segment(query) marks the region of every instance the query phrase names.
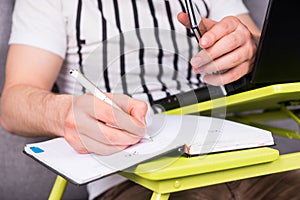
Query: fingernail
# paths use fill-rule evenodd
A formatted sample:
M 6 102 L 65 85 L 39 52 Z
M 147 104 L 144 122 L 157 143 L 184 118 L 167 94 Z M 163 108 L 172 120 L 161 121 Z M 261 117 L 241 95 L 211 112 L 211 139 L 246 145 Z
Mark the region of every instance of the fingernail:
M 201 75 L 200 77 L 200 81 L 204 83 L 205 83 L 204 79 L 205 75 Z
M 146 121 L 145 117 L 139 117 L 139 121 L 144 125 L 146 125 Z
M 197 67 L 201 65 L 202 59 L 198 57 L 193 57 L 191 60 L 191 64 L 192 66 L 196 66 Z
M 202 69 L 203 68 L 193 68 L 193 71 L 197 74 L 203 74 L 204 73 Z
M 200 44 L 201 45 L 205 46 L 208 45 L 208 41 L 207 38 L 203 37 L 202 39 L 201 37 Z

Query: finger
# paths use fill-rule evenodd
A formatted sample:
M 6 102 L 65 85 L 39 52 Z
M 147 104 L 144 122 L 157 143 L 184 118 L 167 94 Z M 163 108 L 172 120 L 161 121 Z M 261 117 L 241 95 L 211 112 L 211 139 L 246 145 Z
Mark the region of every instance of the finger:
M 101 121 L 117 127 L 118 128 L 141 137 L 145 134 L 146 130 L 146 128 L 145 123 L 143 123 L 139 120 L 137 119 L 129 113 L 127 112 L 128 108 L 125 106 L 128 102 L 130 98 L 129 98 L 125 95 L 120 95 L 115 99 L 118 99 L 118 101 L 113 101 L 116 103 L 125 111 L 122 111 L 113 107 L 105 102 L 97 99 L 94 99 L 94 108 L 92 113 L 90 113 L 92 118 L 94 118 Z M 112 99 L 114 100 L 115 96 Z
M 217 22 L 207 18 L 201 18 L 201 23 L 200 21 L 198 26 L 201 33 L 202 34 L 203 34 L 209 29 L 217 23 Z M 190 29 L 191 28 L 190 26 L 190 22 L 188 14 L 184 13 L 185 12 L 180 12 L 177 16 L 178 21 L 185 26 L 185 27 Z
M 202 50 L 193 56 L 190 62 L 191 66 L 192 64 L 193 70 L 197 73 L 204 73 L 202 72 L 201 72 L 201 68 L 205 65 L 213 61 L 213 59 L 207 50 L 203 49 Z
M 254 54 L 254 50 L 251 50 L 251 48 L 248 48 L 248 45 L 245 45 L 238 48 L 218 58 L 207 64 L 203 65 L 196 69 L 198 70 L 200 74 L 206 73 L 210 74 L 214 72 L 227 70 L 234 67 L 239 65 L 247 60 L 252 59 Z
M 98 119 L 94 117 L 91 113 L 87 113 L 81 110 L 83 108 L 79 106 L 74 106 L 72 111 L 67 116 L 65 122 L 65 127 L 73 131 L 71 132 L 78 135 L 83 134 L 84 134 L 88 135 L 96 140 L 110 144 L 119 145 L 136 143 L 141 137 L 134 135 L 122 130 L 117 129 L 102 123 L 98 121 Z M 115 138 L 117 138 L 120 140 L 114 140 L 110 138 L 105 135 L 107 132 L 115 135 Z M 92 107 L 90 104 L 87 108 L 88 109 Z M 105 105 L 108 106 L 109 108 L 109 105 Z
M 127 113 L 134 118 L 140 121 L 144 125 L 146 125 L 145 117 L 147 113 L 148 109 L 148 105 L 144 102 L 133 98 L 128 97 L 127 95 L 119 94 L 109 94 L 110 98 L 115 102 Z
M 105 140 L 99 140 L 105 142 L 102 142 L 108 145 L 130 145 L 138 143 L 141 139 L 141 137 L 121 129 L 117 129 L 108 125 L 104 124 L 99 122 L 98 124 L 101 132 L 105 138 Z M 99 135 L 96 135 L 95 139 L 97 140 L 97 136 Z
M 72 116 L 68 116 L 70 123 L 72 123 L 73 117 L 72 119 L 73 116 L 82 117 L 83 114 L 85 116 L 83 117 L 91 118 L 95 118 L 93 119 L 99 120 L 96 115 L 98 111 L 99 113 L 100 111 L 107 112 L 113 112 L 113 110 L 112 106 L 102 100 L 101 100 L 90 93 L 87 93 L 83 95 L 75 98 L 74 98 L 72 107 L 70 112 L 69 115 L 72 115 Z M 80 122 L 77 118 L 77 122 L 79 122 L 80 124 Z M 101 118 L 100 121 L 102 121 Z
M 232 32 L 237 28 L 240 23 L 240 21 L 235 17 L 233 17 L 229 16 L 231 17 L 226 17 L 221 20 L 220 22 L 213 25 L 209 28 L 209 24 L 206 26 L 208 26 L 207 29 L 208 30 L 199 41 L 201 47 L 203 48 L 207 48 L 211 46 L 215 43 L 220 39 L 226 35 L 227 35 Z
M 144 118 L 146 114 L 148 109 L 148 105 L 144 102 L 133 98 L 128 97 L 127 95 L 119 94 L 109 94 L 112 99 L 113 100 L 117 100 L 119 101 L 115 101 L 125 112 L 130 114 L 132 116 L 138 118 L 136 119 L 140 119 L 140 121 L 144 123 L 143 118 Z
M 243 76 L 251 71 L 252 67 L 253 66 L 251 61 L 249 60 L 245 62 L 221 74 L 206 74 L 203 78 L 204 82 L 208 83 L 212 85 L 217 86 L 224 85 L 237 80 Z
M 217 41 L 214 45 L 209 48 L 207 48 L 205 53 L 207 53 L 209 58 L 210 58 L 213 60 L 226 54 L 232 51 L 246 43 L 248 41 L 252 38 L 244 36 L 247 35 L 239 31 L 235 31 L 237 32 L 233 32 L 225 36 L 221 39 Z
M 131 98 L 132 99 L 129 99 L 127 107 L 127 112 L 131 114 L 130 115 L 137 119 L 145 125 L 146 125 L 146 123 L 145 119 L 148 109 L 148 105 L 144 102 Z
M 127 148 L 129 146 L 127 145 L 108 145 L 92 139 L 85 135 L 81 135 L 80 138 L 83 143 L 85 148 L 86 148 L 89 153 L 95 153 L 101 155 L 111 155 L 111 154 L 119 152 Z
M 75 133 L 74 129 L 69 127 L 65 127 L 64 136 L 65 140 L 69 143 L 72 148 L 79 153 L 84 154 L 89 153 L 89 152 L 82 143 L 82 142 L 79 137 L 79 134 Z
M 217 71 L 227 68 L 227 65 L 220 66 L 222 65 L 213 66 L 211 64 L 212 69 L 208 71 L 202 67 L 209 63 L 228 54 L 228 52 L 232 52 L 238 49 L 244 49 L 243 53 L 237 54 L 237 56 L 231 55 L 233 66 L 240 64 L 244 60 L 252 58 L 255 54 L 256 46 L 254 42 L 252 42 L 251 34 L 248 31 L 244 32 L 242 30 L 238 30 L 226 36 L 217 42 L 211 47 L 201 51 L 197 54 L 193 56 L 191 60 L 191 64 L 196 72 L 200 73 L 211 72 L 217 69 Z
M 178 21 L 187 28 L 190 28 L 190 23 L 189 19 L 188 14 L 184 13 L 185 12 L 180 12 L 177 16 Z
M 76 121 L 80 122 L 80 126 L 77 126 L 74 132 L 79 135 L 79 139 L 81 135 L 85 135 L 96 141 L 101 142 L 108 145 L 131 145 L 136 143 L 140 141 L 141 137 L 138 136 L 127 132 L 126 131 L 121 129 L 115 128 L 109 125 L 107 125 L 92 118 L 88 117 L 76 117 L 75 115 L 75 121 Z

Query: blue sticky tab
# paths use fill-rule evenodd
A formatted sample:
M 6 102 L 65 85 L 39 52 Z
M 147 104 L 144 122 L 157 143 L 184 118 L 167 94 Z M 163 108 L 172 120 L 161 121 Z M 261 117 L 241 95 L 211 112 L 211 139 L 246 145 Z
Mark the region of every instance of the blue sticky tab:
M 35 153 L 40 153 L 44 152 L 44 150 L 38 147 L 30 147 L 31 150 Z

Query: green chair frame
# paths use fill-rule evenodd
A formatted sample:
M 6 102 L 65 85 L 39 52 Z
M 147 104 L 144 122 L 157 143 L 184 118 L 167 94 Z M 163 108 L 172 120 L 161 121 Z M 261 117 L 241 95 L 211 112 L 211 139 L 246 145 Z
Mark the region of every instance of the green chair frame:
M 199 163 L 200 156 L 189 158 L 184 157 L 176 158 L 163 157 L 149 162 L 138 165 L 133 172 L 120 172 L 120 174 L 137 183 L 153 191 L 152 200 L 157 199 L 165 200 L 169 198 L 170 193 L 184 190 L 253 177 L 292 170 L 300 169 L 300 152 L 291 153 L 280 155 L 277 150 L 267 147 L 258 148 L 206 155 Z M 267 126 L 262 123 L 266 121 L 291 118 L 300 126 L 300 120 L 297 107 L 300 101 L 300 83 L 286 83 L 273 85 L 221 98 L 203 102 L 169 111 L 165 114 L 187 114 L 200 113 L 208 116 L 211 110 L 221 108 L 225 106 L 228 114 L 228 119 L 267 129 L 273 133 L 293 139 L 300 139 L 298 132 L 294 130 L 290 130 Z M 58 175 L 49 197 L 52 200 L 61 199 L 67 184 L 67 180 Z M 157 165 L 169 158 L 171 165 L 156 171 L 145 172 L 145 168 L 150 169 L 157 169 Z M 260 112 L 251 112 L 255 110 Z M 240 113 L 247 113 L 241 115 Z M 234 114 L 239 113 L 239 115 Z

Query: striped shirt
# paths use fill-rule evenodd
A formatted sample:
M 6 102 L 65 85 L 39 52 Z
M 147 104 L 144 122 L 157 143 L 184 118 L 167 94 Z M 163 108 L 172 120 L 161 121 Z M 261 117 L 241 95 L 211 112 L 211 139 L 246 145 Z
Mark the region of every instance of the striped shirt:
M 189 61 L 193 54 L 198 52 L 199 48 L 191 32 L 184 27 L 177 21 L 176 16 L 180 11 L 185 11 L 184 0 L 72 0 L 64 1 L 60 0 L 50 1 L 45 0 L 37 1 L 24 0 L 26 1 L 17 1 L 16 10 L 28 10 L 29 16 L 14 14 L 14 24 L 10 43 L 23 43 L 37 46 L 60 55 L 65 61 L 57 81 L 60 92 L 65 93 L 81 94 L 86 91 L 68 75 L 68 71 L 72 68 L 78 69 L 103 90 L 108 92 L 123 93 L 148 102 L 176 93 L 188 90 L 202 85 L 197 74 L 192 72 Z M 203 17 L 208 17 L 217 20 L 228 14 L 236 15 L 247 12 L 240 0 L 232 0 L 228 1 L 214 0 L 209 1 L 199 0 L 194 5 Z
M 177 21 L 177 13 L 185 11 L 184 0 L 38 0 L 17 0 L 14 10 L 12 32 L 9 43 L 29 45 L 44 49 L 58 55 L 63 58 L 64 62 L 57 80 L 57 85 L 61 93 L 67 93 L 79 95 L 86 91 L 69 76 L 69 69 L 78 69 L 97 85 L 101 89 L 108 92 L 121 93 L 143 100 L 151 104 L 155 100 L 203 85 L 197 74 L 193 73 L 189 61 L 193 55 L 199 51 L 198 45 L 192 33 Z M 214 20 L 219 20 L 228 15 L 236 15 L 248 12 L 241 0 L 195 0 L 194 4 L 199 16 L 208 17 Z M 91 198 L 112 186 L 124 180 L 116 175 L 102 179 L 94 184 L 101 184 L 96 189 L 91 189 Z

